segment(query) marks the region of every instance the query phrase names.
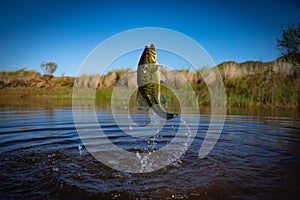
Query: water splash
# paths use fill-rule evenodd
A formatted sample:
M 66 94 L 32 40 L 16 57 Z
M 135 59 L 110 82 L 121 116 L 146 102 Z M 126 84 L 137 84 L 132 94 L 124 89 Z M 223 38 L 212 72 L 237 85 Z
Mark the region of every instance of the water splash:
M 195 136 L 195 131 L 191 131 L 189 127 L 191 121 L 194 121 L 194 116 L 189 116 L 184 114 L 176 116 L 175 118 L 168 120 L 159 117 L 153 109 L 151 109 L 145 99 L 138 93 L 138 89 L 134 83 L 132 78 L 136 79 L 137 72 L 128 72 L 122 76 L 119 83 L 114 90 L 115 95 L 112 99 L 112 107 L 114 119 L 123 132 L 134 138 L 138 138 L 137 141 L 145 143 L 135 148 L 135 152 L 118 149 L 127 155 L 128 160 L 133 159 L 129 162 L 120 163 L 112 165 L 111 167 L 120 169 L 124 171 L 128 171 L 136 173 L 150 172 L 159 169 L 163 166 L 173 165 L 174 166 L 178 166 L 182 164 L 181 157 L 190 145 Z M 167 110 L 168 106 L 167 98 L 161 95 L 159 100 L 161 107 Z M 141 119 L 137 113 L 137 115 L 132 114 L 130 111 L 139 109 L 148 117 Z M 176 89 L 175 91 L 168 89 L 170 90 L 161 90 L 164 92 L 172 91 L 173 94 L 177 96 L 180 94 Z M 161 83 L 166 82 L 166 77 L 161 73 Z M 182 105 L 182 103 L 179 98 L 179 104 Z M 146 72 L 150 69 L 144 68 Z M 136 163 L 132 165 L 131 163 Z
M 160 149 L 160 142 L 166 138 L 163 133 L 163 128 L 162 124 L 165 123 L 165 119 L 160 118 L 155 112 L 152 112 L 148 115 L 150 115 L 151 121 L 151 125 L 152 129 L 155 133 L 155 135 L 147 140 L 144 141 L 147 142 L 147 147 L 141 155 L 139 151 L 136 152 L 136 157 L 140 164 L 140 167 L 138 171 L 140 173 L 152 171 L 152 169 L 154 169 L 156 165 L 159 165 L 159 163 L 153 163 L 153 159 L 151 159 L 151 155 Z M 188 148 L 190 144 L 191 136 L 191 132 L 190 128 L 186 122 L 182 119 L 180 118 L 176 118 L 172 123 L 180 124 L 181 123 L 184 127 L 184 132 L 182 133 L 178 133 L 187 138 L 184 142 L 177 140 L 178 144 L 183 151 L 177 152 L 179 151 L 175 151 L 171 154 L 167 156 L 165 161 L 172 165 L 176 167 L 181 166 L 179 165 L 183 163 L 180 159 L 184 153 Z M 175 129 L 174 125 L 170 126 L 174 132 L 175 134 Z
M 83 146 L 79 144 L 78 146 L 79 154 L 80 155 L 82 155 L 83 152 L 82 149 Z
M 174 125 L 181 124 L 184 128 L 184 133 L 178 133 L 186 138 L 186 142 L 178 141 L 178 144 L 180 144 L 180 148 L 186 151 L 189 145 L 189 141 L 191 137 L 191 131 L 186 122 L 182 118 L 178 117 L 174 119 L 167 122 L 167 120 L 160 117 L 151 109 L 146 101 L 138 91 L 136 94 L 136 105 L 141 109 L 147 111 L 151 123 L 148 123 L 147 128 L 150 128 L 151 136 L 149 134 L 145 142 L 147 142 L 147 147 L 144 149 L 136 152 L 136 160 L 140 163 L 140 167 L 138 172 L 143 172 L 152 171 L 152 167 L 156 165 L 151 158 L 152 153 L 153 153 L 160 149 L 160 143 L 165 139 L 162 132 L 163 127 L 167 124 L 172 124 L 168 126 L 171 127 L 175 135 L 177 130 Z M 180 157 L 183 155 L 174 150 L 174 153 L 166 158 L 167 162 L 176 166 L 181 165 Z M 121 90 L 122 96 L 126 96 L 127 89 L 127 85 L 129 76 L 127 75 L 137 72 L 129 72 L 121 78 Z M 161 93 L 160 100 L 161 104 L 163 108 L 167 110 L 168 106 L 167 100 L 165 96 Z M 130 124 L 129 122 L 127 129 L 127 133 L 135 132 L 134 128 L 139 128 L 137 124 Z M 128 110 L 128 99 L 123 99 L 122 104 L 123 110 Z M 161 78 L 160 82 L 165 83 L 167 79 L 161 72 Z M 127 118 L 130 119 L 131 117 L 130 112 L 126 112 L 127 114 Z M 143 72 L 146 73 L 148 69 L 146 65 Z M 160 69 L 162 67 L 159 65 Z

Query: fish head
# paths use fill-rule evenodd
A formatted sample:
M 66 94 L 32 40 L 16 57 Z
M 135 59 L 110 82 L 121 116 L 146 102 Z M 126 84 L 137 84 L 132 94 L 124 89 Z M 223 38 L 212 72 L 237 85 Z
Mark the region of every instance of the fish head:
M 147 61 L 147 63 L 154 63 L 158 62 L 156 60 L 156 54 L 157 56 L 156 51 L 154 44 L 151 44 L 150 47 L 146 46 L 145 48 L 145 52 Z

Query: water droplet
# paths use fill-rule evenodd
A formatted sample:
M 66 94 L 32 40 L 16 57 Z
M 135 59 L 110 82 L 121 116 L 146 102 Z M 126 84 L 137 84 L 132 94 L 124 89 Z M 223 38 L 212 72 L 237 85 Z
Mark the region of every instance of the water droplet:
M 60 170 L 56 167 L 51 169 L 56 172 Z
M 82 146 L 79 144 L 78 146 L 79 154 L 82 155 Z
M 140 156 L 139 152 L 136 152 L 136 155 L 139 160 L 141 160 L 141 156 Z

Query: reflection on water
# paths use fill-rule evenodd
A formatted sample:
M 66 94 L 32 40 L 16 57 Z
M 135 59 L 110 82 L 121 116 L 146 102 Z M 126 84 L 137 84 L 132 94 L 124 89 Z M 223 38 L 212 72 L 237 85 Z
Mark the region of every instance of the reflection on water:
M 300 178 L 299 168 L 300 164 L 300 128 L 299 111 L 291 112 L 279 110 L 265 112 L 250 110 L 231 109 L 227 115 L 225 125 L 221 136 L 216 146 L 206 158 L 198 159 L 198 152 L 210 119 L 209 110 L 202 109 L 200 125 L 196 124 L 189 128 L 198 129 L 197 137 L 184 156 L 177 162 L 156 172 L 141 174 L 130 174 L 113 170 L 99 162 L 86 151 L 79 138 L 75 128 L 71 109 L 65 108 L 63 109 L 32 109 L 4 110 L 0 111 L 0 193 L 1 199 L 19 198 L 72 198 L 79 199 L 86 198 L 109 199 L 212 199 L 277 199 L 294 197 L 299 194 Z M 111 141 L 124 149 L 144 151 L 149 147 L 148 142 L 140 138 L 132 142 L 132 137 L 126 137 L 114 122 L 109 110 L 100 109 L 96 112 L 102 126 Z M 172 128 L 169 132 L 157 138 L 158 145 L 172 140 Z M 137 114 L 138 118 L 144 114 Z

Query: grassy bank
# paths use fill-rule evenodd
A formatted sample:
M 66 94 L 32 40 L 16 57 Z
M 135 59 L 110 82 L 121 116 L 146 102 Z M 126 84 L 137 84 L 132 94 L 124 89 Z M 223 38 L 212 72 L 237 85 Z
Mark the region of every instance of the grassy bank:
M 300 84 L 299 67 L 286 63 L 279 59 L 277 61 L 265 63 L 261 62 L 247 62 L 239 64 L 234 62 L 224 63 L 218 66 L 219 71 L 221 72 L 226 90 L 228 104 L 232 106 L 255 106 L 276 107 L 297 108 L 300 104 Z
M 294 109 L 299 108 L 300 102 L 300 77 L 296 67 L 279 59 L 275 61 L 266 63 L 260 62 L 247 62 L 239 64 L 233 61 L 220 64 L 216 67 L 220 73 L 224 83 L 227 99 L 227 105 L 230 107 L 281 107 Z M 74 83 L 78 87 L 82 88 L 95 89 L 96 105 L 109 105 L 113 89 L 120 79 L 124 79 L 125 87 L 131 88 L 136 87 L 136 74 L 128 74 L 124 76 L 129 70 L 127 69 L 123 70 L 113 71 L 103 76 L 96 75 L 92 76 L 82 76 L 78 78 L 70 77 L 63 77 L 41 76 L 38 72 L 22 70 L 14 72 L 0 72 L 0 106 L 4 107 L 8 105 L 15 106 L 40 104 L 44 102 L 57 103 L 64 105 L 72 105 L 72 95 Z M 175 71 L 168 71 L 164 74 L 167 80 L 166 85 L 170 88 L 185 88 L 183 78 L 193 87 L 198 99 L 199 106 L 209 106 L 211 101 L 209 92 L 207 86 L 207 81 L 212 81 L 209 79 L 205 79 L 201 76 L 208 71 L 204 69 L 199 71 L 189 71 L 185 70 Z M 178 104 L 177 99 L 169 92 L 165 91 L 169 104 Z M 86 95 L 77 98 L 89 98 Z

